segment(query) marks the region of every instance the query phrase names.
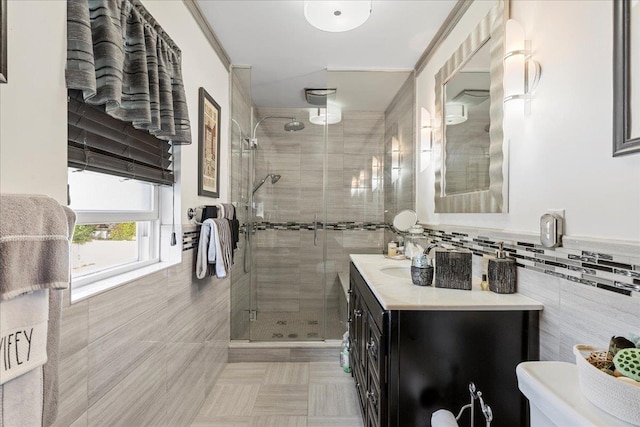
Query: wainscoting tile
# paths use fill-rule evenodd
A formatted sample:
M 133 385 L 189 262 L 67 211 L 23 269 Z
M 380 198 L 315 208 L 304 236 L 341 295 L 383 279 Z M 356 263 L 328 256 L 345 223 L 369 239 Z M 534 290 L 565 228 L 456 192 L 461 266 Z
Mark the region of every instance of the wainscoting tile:
M 359 414 L 359 407 L 354 384 L 320 384 L 312 383 L 309 388 L 309 417 L 317 416 L 334 417 L 357 417 Z
M 166 308 L 165 304 L 160 304 L 144 312 L 139 316 L 90 344 L 88 348 L 89 373 L 88 384 L 89 404 L 90 406 L 114 389 L 121 382 L 130 381 L 135 372 L 142 373 L 148 376 L 148 372 L 140 371 L 139 366 L 143 365 L 148 359 L 157 357 L 164 349 L 162 342 L 166 325 Z
M 166 331 L 168 342 L 177 343 L 175 342 L 194 343 L 203 342 L 208 334 L 206 327 L 206 319 L 209 311 L 212 307 L 205 295 L 208 289 L 214 286 L 210 277 L 205 283 L 201 283 L 192 284 L 190 290 L 182 292 L 170 298 L 167 305 L 166 312 L 167 331 Z
M 167 344 L 166 350 L 167 376 L 167 412 L 166 425 L 176 427 L 189 425 L 203 402 L 205 398 L 204 355 L 203 344 L 191 344 L 181 343 L 179 344 Z
M 253 410 L 253 415 L 307 415 L 308 395 L 308 385 L 261 385 Z
M 260 384 L 220 384 L 215 386 L 203 404 L 199 414 L 197 416 L 195 421 L 198 422 L 206 421 L 212 417 L 223 416 L 243 416 L 252 415 L 260 389 Z
M 166 389 L 167 385 L 166 378 L 166 356 L 163 351 L 156 353 L 146 360 L 135 370 L 128 375 L 99 400 L 89 407 L 89 426 L 124 426 L 162 425 L 166 415 Z
M 308 384 L 309 378 L 309 363 L 271 363 L 267 365 L 266 375 L 264 384 L 275 384 L 286 385 L 284 384 L 304 385 Z
M 105 292 L 89 299 L 89 339 L 90 343 L 111 331 L 125 324 L 146 311 L 151 309 L 167 299 L 167 271 L 163 270 L 126 285 Z
M 61 358 L 59 366 L 59 405 L 57 418 L 54 427 L 65 427 L 77 422 L 86 425 L 87 421 L 86 412 L 88 408 L 87 379 L 87 347 L 75 352 L 68 356 Z
M 228 339 L 222 343 L 216 342 L 205 342 L 204 347 L 204 365 L 205 387 L 205 396 L 209 395 L 215 384 L 228 363 Z
M 60 331 L 60 358 L 64 359 L 87 347 L 88 342 L 88 310 L 89 302 L 85 300 L 66 306 L 62 311 Z

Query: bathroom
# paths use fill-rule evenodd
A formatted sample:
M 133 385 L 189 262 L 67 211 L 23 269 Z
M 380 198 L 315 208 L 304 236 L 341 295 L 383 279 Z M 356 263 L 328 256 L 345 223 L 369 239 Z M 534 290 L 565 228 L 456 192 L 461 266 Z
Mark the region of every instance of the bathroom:
M 436 79 L 439 71 L 497 1 L 467 1 L 459 15 L 450 16 L 456 1 L 439 2 L 439 20 L 425 30 L 411 64 L 402 71 L 351 65 L 360 72 L 396 77 L 386 98 L 373 112 L 363 106 L 343 112 L 342 122 L 325 127 L 309 123 L 309 109 L 254 103 L 251 98 L 260 87 L 251 82 L 251 60 L 231 62 L 216 26 L 205 22 L 215 5 L 234 2 L 141 0 L 142 4 L 182 50 L 182 71 L 193 143 L 175 146 L 172 155 L 176 185 L 160 185 L 160 241 L 169 242 L 175 229 L 177 244 L 161 246 L 161 267 L 146 266 L 145 274 L 125 276 L 113 287 L 89 296 L 85 287 L 65 292 L 62 301 L 56 426 L 143 425 L 362 425 L 352 379 L 338 366 L 345 297 L 350 254 L 382 254 L 388 242 L 398 237 L 386 226 L 400 210 L 414 209 L 430 240 L 459 240 L 472 245 L 483 239 L 490 249 L 499 241 L 539 244 L 540 216 L 551 210 L 564 210 L 564 247 L 544 251 L 555 262 L 570 266 L 583 251 L 611 255 L 615 263 L 631 265 L 627 278 L 603 269 L 578 277 L 533 257 L 518 262 L 516 291 L 543 304 L 539 325 L 539 360 L 575 362 L 574 344 L 606 346 L 612 336 L 640 332 L 640 153 L 612 156 L 614 122 L 613 1 L 553 1 L 508 0 L 508 17 L 518 21 L 542 70 L 528 109 L 514 101 L 503 104 L 505 210 L 493 213 L 436 213 L 437 129 L 432 130 L 430 152 L 422 135 L 422 108 L 436 117 Z M 0 193 L 43 194 L 67 206 L 67 185 L 83 174 L 69 172 L 67 158 L 67 87 L 65 83 L 67 1 L 7 0 L 5 6 L 7 50 L 0 92 Z M 235 203 L 239 220 L 255 227 L 241 237 L 230 276 L 195 278 L 197 226 L 187 209 L 222 203 Z M 199 90 L 202 86 L 220 108 L 219 189 L 216 197 L 199 194 Z M 282 397 L 303 406 L 280 412 L 249 383 L 268 369 L 284 378 L 298 369 L 317 382 L 314 390 L 291 387 Z M 243 407 L 227 413 L 216 412 L 212 394 L 249 395 L 263 405 L 259 416 Z M 289 318 L 275 318 L 275 326 L 262 330 L 261 312 L 293 313 L 318 312 L 303 329 L 289 331 Z M 316 67 L 323 88 L 342 87 L 348 70 L 325 71 L 329 64 Z M 258 119 L 269 116 L 295 116 L 306 128 L 292 133 L 283 131 L 286 119 L 267 119 L 254 131 Z M 309 395 L 320 392 L 343 399 L 321 410 Z M 233 369 L 248 383 L 238 386 L 225 384 L 225 375 Z M 364 100 L 384 85 L 368 85 L 354 98 Z M 441 41 L 421 60 L 421 55 L 442 27 Z M 256 13 L 246 16 L 246 33 L 260 20 Z M 269 174 L 281 175 L 274 183 L 272 176 L 252 194 L 256 185 Z M 474 276 L 481 272 L 480 256 L 474 256 Z M 365 185 L 357 181 L 367 159 Z M 395 21 L 381 31 L 391 32 L 401 24 Z M 514 250 L 519 254 L 534 246 L 521 245 Z M 306 25 L 300 0 L 298 17 Z M 297 278 L 315 277 L 312 285 Z M 334 227 L 318 229 L 313 221 Z M 257 150 L 250 147 L 251 138 L 257 139 Z M 294 288 L 271 286 L 286 282 Z M 631 287 L 615 287 L 616 280 Z

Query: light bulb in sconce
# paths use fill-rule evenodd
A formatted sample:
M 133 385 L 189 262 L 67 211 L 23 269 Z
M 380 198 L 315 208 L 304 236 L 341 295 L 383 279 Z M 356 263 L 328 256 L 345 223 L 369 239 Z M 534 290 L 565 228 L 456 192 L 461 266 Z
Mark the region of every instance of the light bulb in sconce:
M 427 108 L 421 107 L 420 112 L 420 170 L 423 171 L 427 168 L 430 160 L 430 156 L 432 149 L 432 142 L 433 128 L 431 116 Z
M 528 111 L 532 93 L 539 81 L 541 72 L 541 68 L 540 63 L 532 59 L 530 41 L 525 39 L 524 30 L 520 23 L 512 19 L 507 21 L 505 29 L 506 52 L 504 58 L 504 79 L 503 83 L 504 91 L 504 103 L 515 100 L 525 100 L 525 111 Z
M 392 138 L 391 167 L 392 165 L 392 182 L 396 182 L 400 175 L 401 166 L 400 165 L 401 161 L 401 157 L 400 144 L 398 139 L 394 135 Z

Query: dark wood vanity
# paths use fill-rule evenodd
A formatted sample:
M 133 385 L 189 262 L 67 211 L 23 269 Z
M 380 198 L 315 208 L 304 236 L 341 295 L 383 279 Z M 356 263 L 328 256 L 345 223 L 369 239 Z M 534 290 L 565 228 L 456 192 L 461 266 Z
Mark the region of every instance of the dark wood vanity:
M 429 426 L 432 412 L 443 408 L 457 414 L 461 407 L 470 402 L 469 383 L 474 382 L 493 411 L 494 419 L 491 426 L 528 426 L 527 402 L 518 390 L 515 369 L 519 362 L 539 359 L 538 313 L 541 308 L 527 302 L 526 298 L 501 299 L 496 295 L 496 306 L 493 310 L 485 303 L 479 304 L 477 300 L 464 309 L 457 305 L 450 311 L 440 303 L 430 308 L 416 300 L 417 307 L 387 308 L 384 299 L 377 297 L 352 261 L 350 269 L 350 362 L 365 426 L 409 427 L 414 426 Z M 404 280 L 391 278 L 402 291 L 434 293 L 437 289 L 416 290 L 407 288 L 411 283 Z M 459 292 L 462 299 L 473 299 L 471 293 L 483 291 L 443 290 L 447 292 Z M 476 426 L 484 425 L 484 419 L 476 402 Z M 469 426 L 469 410 L 458 423 Z M 390 284 L 387 280 L 379 294 L 390 291 Z M 483 293 L 481 297 L 489 300 L 495 294 Z M 372 257 L 360 255 L 356 258 Z M 510 301 L 508 305 L 499 302 Z

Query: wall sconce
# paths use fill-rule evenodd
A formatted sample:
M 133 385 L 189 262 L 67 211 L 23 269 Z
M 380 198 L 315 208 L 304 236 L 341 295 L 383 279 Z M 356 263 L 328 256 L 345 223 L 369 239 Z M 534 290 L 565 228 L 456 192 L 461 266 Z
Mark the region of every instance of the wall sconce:
M 530 40 L 525 40 L 524 30 L 520 23 L 510 18 L 506 24 L 505 33 L 506 49 L 506 53 L 504 57 L 504 102 L 521 99 L 525 101 L 525 108 L 528 108 L 531 98 L 532 91 L 535 89 L 540 79 L 541 69 L 540 63 L 532 59 L 531 54 Z
M 400 175 L 401 166 L 400 168 L 401 157 L 400 144 L 397 138 L 394 136 L 392 138 L 392 142 L 391 163 L 392 169 L 391 173 L 392 183 L 397 181 Z
M 421 107 L 420 112 L 420 168 L 421 172 L 426 169 L 430 159 L 429 159 L 432 148 L 432 144 L 433 126 L 431 116 L 427 108 Z

